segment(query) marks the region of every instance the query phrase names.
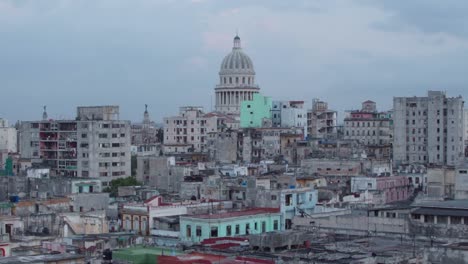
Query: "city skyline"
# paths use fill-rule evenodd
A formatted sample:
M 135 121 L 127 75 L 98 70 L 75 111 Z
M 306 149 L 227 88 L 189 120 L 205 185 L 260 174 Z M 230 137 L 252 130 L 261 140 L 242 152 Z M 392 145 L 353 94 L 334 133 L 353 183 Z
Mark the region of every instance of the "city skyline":
M 233 38 L 238 30 L 243 42 L 243 47 L 254 62 L 261 93 L 276 100 L 305 100 L 309 108 L 313 97 L 329 102 L 331 108 L 340 111 L 359 108 L 361 102 L 370 99 L 377 102 L 378 110 L 392 109 L 392 96 L 424 96 L 428 90 L 446 90 L 449 97 L 461 95 L 468 98 L 465 87 L 468 82 L 464 63 L 468 49 L 468 32 L 463 28 L 468 22 L 463 16 L 468 7 L 463 1 L 454 1 L 453 5 L 442 8 L 439 1 L 415 1 L 401 6 L 397 3 L 366 1 L 308 1 L 284 4 L 279 1 L 230 1 L 101 1 L 90 3 L 79 1 L 50 1 L 42 3 L 31 1 L 5 1 L 0 4 L 0 30 L 5 40 L 0 43 L 0 86 L 6 98 L 0 108 L 0 116 L 14 124 L 16 120 L 38 120 L 42 115 L 42 106 L 47 105 L 50 119 L 75 119 L 75 106 L 92 105 L 121 105 L 121 118 L 139 122 L 143 119 L 144 104 L 148 104 L 151 119 L 159 123 L 164 116 L 176 115 L 179 106 L 200 105 L 207 111 L 214 109 L 213 90 L 218 81 L 219 67 L 224 56 L 231 50 Z

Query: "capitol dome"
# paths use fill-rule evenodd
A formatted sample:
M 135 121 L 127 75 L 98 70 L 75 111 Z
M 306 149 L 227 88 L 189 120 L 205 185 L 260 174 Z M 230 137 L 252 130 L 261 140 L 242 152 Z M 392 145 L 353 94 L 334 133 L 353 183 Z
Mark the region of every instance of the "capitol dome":
M 236 36 L 234 39 L 234 43 L 232 51 L 227 55 L 225 57 L 222 62 L 219 74 L 221 75 L 242 74 L 250 75 L 254 75 L 255 73 L 252 61 L 248 55 L 243 52 L 241 46 L 240 37 Z
M 227 114 L 239 115 L 240 111 L 241 102 L 247 100 L 252 100 L 254 94 L 258 93 L 260 89 L 255 83 L 255 73 L 253 63 L 249 56 L 242 51 L 240 37 L 235 35 L 233 42 L 233 49 L 222 61 L 219 73 L 219 83 L 215 89 L 215 107 L 216 111 Z

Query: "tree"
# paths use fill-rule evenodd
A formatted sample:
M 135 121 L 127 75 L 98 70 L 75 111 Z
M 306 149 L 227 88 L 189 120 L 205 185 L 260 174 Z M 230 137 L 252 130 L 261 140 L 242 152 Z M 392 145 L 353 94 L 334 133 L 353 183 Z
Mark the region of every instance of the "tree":
M 104 189 L 103 191 L 106 192 L 110 193 L 111 198 L 112 197 L 116 197 L 118 193 L 118 188 L 124 186 L 137 186 L 141 185 L 136 179 L 135 177 L 125 177 L 127 178 L 122 178 L 113 180 L 110 182 L 110 186 Z

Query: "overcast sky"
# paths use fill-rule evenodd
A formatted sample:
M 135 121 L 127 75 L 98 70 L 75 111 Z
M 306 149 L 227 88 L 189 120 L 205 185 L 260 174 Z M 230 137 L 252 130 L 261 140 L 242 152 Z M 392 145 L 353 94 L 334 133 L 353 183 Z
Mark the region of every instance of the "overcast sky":
M 149 107 L 151 118 L 158 123 L 164 116 L 176 114 L 180 105 L 201 105 L 210 110 L 220 64 L 223 58 L 232 49 L 232 39 L 238 29 L 244 51 L 252 58 L 262 93 L 275 99 L 305 100 L 310 103 L 315 97 L 329 102 L 329 106 L 340 111 L 359 108 L 361 102 L 370 99 L 376 101 L 380 110 L 391 109 L 393 96 L 424 96 L 429 89 L 446 91 L 449 96 L 468 95 L 468 1 L 464 0 L 347 0 L 295 1 L 273 0 L 125 0 L 0 0 L 0 116 L 9 119 L 11 124 L 18 120 L 36 120 L 41 118 L 43 104 L 48 106 L 49 118 L 74 118 L 77 105 L 120 105 L 121 118 L 141 122 L 145 102 Z

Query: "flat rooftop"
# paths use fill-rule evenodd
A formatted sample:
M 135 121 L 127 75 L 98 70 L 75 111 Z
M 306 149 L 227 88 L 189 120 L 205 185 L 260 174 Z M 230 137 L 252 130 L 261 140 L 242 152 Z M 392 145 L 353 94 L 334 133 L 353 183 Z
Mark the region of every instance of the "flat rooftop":
M 464 209 L 464 210 L 468 209 L 468 200 L 464 199 L 462 200 L 457 200 L 437 201 L 433 201 L 421 202 L 412 204 L 413 207 L 437 208 L 450 209 Z
M 23 256 L 19 256 L 0 258 L 0 264 L 7 264 L 30 263 L 43 263 L 56 262 L 65 263 L 65 261 L 78 260 L 83 259 L 84 261 L 84 256 L 80 255 L 68 254 L 70 253 L 66 253 L 62 254 L 55 254 L 39 255 Z
M 198 215 L 186 216 L 188 217 L 198 219 L 215 219 L 232 218 L 244 216 L 255 215 L 264 214 L 275 213 L 279 213 L 281 209 L 277 208 L 254 208 L 250 209 L 239 211 L 220 213 L 212 214 Z

